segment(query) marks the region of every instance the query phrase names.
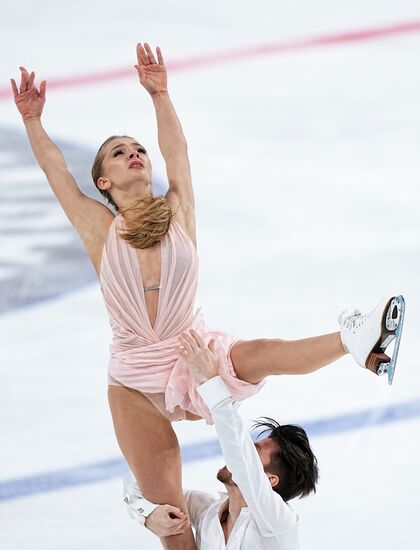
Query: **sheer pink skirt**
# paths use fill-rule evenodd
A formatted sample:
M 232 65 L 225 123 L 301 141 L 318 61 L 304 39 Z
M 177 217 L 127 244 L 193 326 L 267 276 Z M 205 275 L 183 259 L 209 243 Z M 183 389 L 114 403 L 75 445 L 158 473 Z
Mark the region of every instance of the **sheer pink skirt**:
M 111 357 L 108 370 L 108 384 L 129 387 L 137 390 L 144 394 L 156 407 L 161 413 L 171 421 L 185 420 L 187 411 L 205 419 L 208 424 L 213 424 L 211 414 L 197 390 L 197 384 L 193 378 L 183 358 L 179 357 L 177 349 L 178 341 L 175 337 L 150 346 L 144 346 L 135 350 L 119 349 L 116 345 L 111 346 Z M 207 328 L 202 320 L 198 317 L 191 326 L 197 331 L 207 344 L 212 338 L 215 342 L 214 350 L 218 361 L 218 372 L 236 401 L 241 401 L 257 393 L 265 383 L 252 384 L 237 378 L 231 359 L 231 348 L 240 340 L 229 334 Z

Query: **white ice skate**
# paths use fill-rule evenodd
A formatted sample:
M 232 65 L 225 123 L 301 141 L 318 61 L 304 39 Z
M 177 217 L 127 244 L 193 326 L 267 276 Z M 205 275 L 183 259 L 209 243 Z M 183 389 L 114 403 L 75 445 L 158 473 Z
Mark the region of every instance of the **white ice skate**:
M 388 373 L 388 383 L 392 384 L 404 320 L 405 302 L 402 296 L 384 298 L 374 310 L 364 316 L 357 310 L 342 312 L 339 318 L 342 343 L 358 364 L 379 375 Z M 395 338 L 395 345 L 391 358 L 384 351 Z

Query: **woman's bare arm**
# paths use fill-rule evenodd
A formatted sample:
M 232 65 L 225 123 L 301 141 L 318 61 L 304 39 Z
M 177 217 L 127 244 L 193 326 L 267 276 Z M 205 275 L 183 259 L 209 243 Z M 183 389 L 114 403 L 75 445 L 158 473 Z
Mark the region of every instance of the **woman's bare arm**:
M 188 154 L 187 143 L 179 120 L 169 95 L 167 87 L 167 73 L 160 47 L 156 49 L 157 59 L 148 44 L 137 44 L 137 55 L 138 63 L 136 67 L 138 71 L 140 82 L 150 94 L 155 108 L 157 121 L 159 146 L 166 165 L 169 187 L 167 198 L 175 211 L 181 210 L 185 224 L 195 239 L 194 198 Z
M 35 73 L 29 73 L 21 66 L 21 81 L 19 90 L 15 81 L 11 81 L 16 105 L 23 119 L 31 146 L 39 165 L 44 172 L 53 191 L 69 220 L 78 231 L 90 255 L 95 267 L 97 267 L 97 256 L 101 249 L 106 231 L 113 219 L 113 215 L 107 207 L 83 194 L 68 169 L 64 156 L 60 150 L 49 137 L 42 126 L 41 117 L 45 103 L 46 93 L 46 82 L 42 81 L 38 90 L 35 84 Z

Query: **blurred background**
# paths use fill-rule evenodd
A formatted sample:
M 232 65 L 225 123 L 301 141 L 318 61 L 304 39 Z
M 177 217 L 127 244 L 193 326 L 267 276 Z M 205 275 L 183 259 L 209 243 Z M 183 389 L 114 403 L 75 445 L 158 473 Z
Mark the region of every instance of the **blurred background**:
M 237 1 L 74 1 L 70 3 L 18 0 L 0 6 L 0 193 L 0 546 L 3 550 L 92 548 L 93 543 L 104 550 L 161 547 L 155 537 L 127 518 L 123 505 L 121 478 L 125 467 L 115 440 L 106 398 L 106 370 L 111 333 L 94 272 L 74 230 L 63 215 L 31 153 L 24 128 L 9 92 L 9 78 L 17 78 L 21 64 L 49 83 L 42 124 L 62 150 L 82 190 L 99 199 L 89 174 L 97 148 L 107 136 L 122 133 L 138 138 L 152 156 L 156 192 L 165 191 L 165 169 L 157 145 L 154 110 L 134 71 L 136 42 L 145 41 L 161 47 L 169 70 L 170 92 L 187 136 L 196 194 L 201 276 L 198 299 L 209 325 L 245 338 L 266 337 L 299 338 L 337 330 L 337 315 L 348 306 L 370 311 L 384 294 L 403 293 L 407 301 L 406 323 L 394 385 L 361 369 L 348 358 L 309 376 L 271 378 L 259 394 L 241 405 L 241 414 L 249 421 L 264 414 L 284 423 L 301 423 L 307 428 L 322 471 L 317 494 L 293 504 L 302 516 L 302 549 L 417 550 L 420 546 L 417 512 L 420 506 L 419 486 L 420 371 L 417 348 L 420 330 L 420 218 L 419 214 L 420 134 L 420 3 L 416 0 L 329 0 Z M 223 489 L 214 476 L 224 460 L 217 452 L 214 429 L 201 422 L 175 424 L 184 453 L 184 486 L 215 492 Z

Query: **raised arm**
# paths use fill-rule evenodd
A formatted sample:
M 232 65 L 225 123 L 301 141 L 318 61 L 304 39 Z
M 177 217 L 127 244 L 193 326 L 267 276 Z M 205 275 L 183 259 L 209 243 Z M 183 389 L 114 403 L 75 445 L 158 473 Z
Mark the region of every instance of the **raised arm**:
M 194 198 L 186 140 L 179 120 L 169 95 L 167 84 L 167 73 L 160 47 L 156 49 L 156 57 L 147 43 L 137 45 L 137 58 L 138 62 L 136 66 L 141 84 L 150 94 L 155 108 L 157 121 L 159 146 L 166 165 L 169 189 L 166 197 L 178 219 L 190 235 L 195 240 Z
M 97 267 L 105 234 L 113 218 L 113 214 L 104 205 L 84 195 L 80 190 L 68 169 L 66 162 L 62 153 L 49 137 L 43 127 L 41 121 L 41 117 L 46 99 L 46 81 L 42 81 L 39 90 L 35 83 L 35 72 L 29 73 L 25 68 L 21 67 L 21 81 L 19 89 L 14 79 L 10 79 L 16 105 L 22 117 L 32 149 L 40 167 L 44 172 L 53 191 L 69 220 L 78 231 L 90 255 L 95 267 Z
M 254 444 L 244 422 L 234 406 L 233 398 L 220 377 L 216 376 L 200 386 L 198 390 L 211 411 L 218 438 L 227 467 L 231 473 L 233 481 L 237 484 L 255 520 L 262 535 L 268 537 L 284 534 L 289 530 L 294 529 L 299 521 L 298 515 L 282 500 L 281 496 L 274 492 L 263 467 Z
M 295 513 L 272 488 L 256 449 L 251 437 L 235 407 L 232 396 L 221 378 L 217 374 L 217 361 L 213 351 L 214 344 L 211 340 L 208 347 L 195 331 L 191 330 L 180 337 L 180 354 L 187 362 L 196 382 L 200 384 L 198 391 L 211 412 L 219 441 L 227 467 L 231 473 L 233 481 L 237 484 L 263 536 L 269 537 L 281 534 L 295 528 L 300 519 Z

